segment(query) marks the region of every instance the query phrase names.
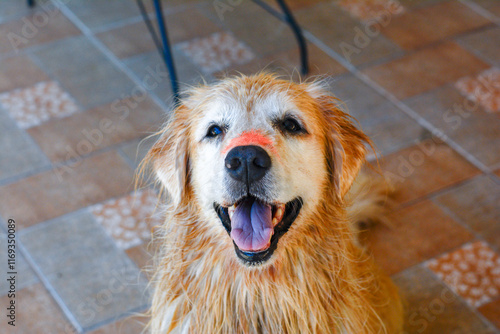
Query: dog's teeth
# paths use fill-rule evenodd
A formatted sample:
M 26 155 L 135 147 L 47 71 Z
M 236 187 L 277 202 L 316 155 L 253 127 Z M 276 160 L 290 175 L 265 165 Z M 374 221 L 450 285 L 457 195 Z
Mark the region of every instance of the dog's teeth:
M 277 221 L 280 222 L 282 220 L 284 212 L 284 205 L 280 205 L 277 209 L 274 216 Z
M 234 213 L 235 209 L 235 205 L 234 205 L 228 208 L 229 219 L 230 218 L 231 220 Z
M 278 218 L 274 218 L 273 217 L 272 222 L 273 227 L 277 225 L 279 222 L 277 219 Z

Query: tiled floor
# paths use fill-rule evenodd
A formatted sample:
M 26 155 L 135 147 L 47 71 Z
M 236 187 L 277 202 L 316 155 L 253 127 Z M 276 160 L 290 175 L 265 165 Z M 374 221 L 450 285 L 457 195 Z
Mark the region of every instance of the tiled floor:
M 155 138 L 143 140 L 168 118 L 172 104 L 169 77 L 133 0 L 39 0 L 35 10 L 27 9 L 23 0 L 0 1 L 0 257 L 2 272 L 0 283 L 0 306 L 4 311 L 9 302 L 7 276 L 7 220 L 16 220 L 17 262 L 17 327 L 10 327 L 2 310 L 0 333 L 140 333 L 148 319 L 138 315 L 148 307 L 148 269 L 156 245 L 148 245 L 153 227 L 161 222 L 161 210 L 156 210 L 157 190 L 147 187 L 134 192 L 134 170 Z M 396 205 L 391 215 L 392 226 L 378 226 L 361 234 L 379 264 L 393 277 L 406 301 L 406 333 L 500 333 L 500 2 L 496 0 L 313 0 L 289 0 L 292 10 L 305 30 L 309 47 L 311 74 L 329 78 L 332 92 L 338 95 L 372 138 L 378 150 L 382 172 L 397 186 Z M 232 1 L 228 7 L 217 7 L 218 2 L 169 0 L 163 2 L 182 87 L 236 72 L 251 73 L 265 68 L 297 78 L 298 53 L 291 30 L 250 1 Z

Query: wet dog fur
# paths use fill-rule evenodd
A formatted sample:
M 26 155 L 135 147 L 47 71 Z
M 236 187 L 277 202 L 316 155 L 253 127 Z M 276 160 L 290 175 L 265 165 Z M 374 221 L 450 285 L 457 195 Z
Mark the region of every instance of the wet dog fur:
M 319 83 L 294 83 L 263 73 L 253 76 L 238 76 L 193 89 L 176 110 L 145 159 L 145 164 L 150 163 L 169 197 L 166 220 L 159 233 L 160 252 L 156 263 L 150 330 L 155 333 L 399 333 L 402 329 L 402 306 L 396 287 L 374 264 L 371 258 L 358 244 L 351 219 L 378 219 L 382 212 L 379 199 L 387 189 L 371 185 L 372 190 L 361 195 L 359 190 L 368 182 L 366 177 L 349 192 L 365 158 L 365 145 L 369 140 L 348 115 L 339 108 L 340 103 Z M 270 254 L 252 261 L 254 252 L 261 254 L 262 249 L 240 250 L 231 233 L 232 222 L 228 222 L 227 208 L 240 202 L 247 195 L 272 206 L 274 215 L 277 207 L 290 203 L 301 204 L 286 230 L 277 223 L 273 236 L 279 233 L 279 242 L 272 238 L 275 248 Z M 235 145 L 261 147 L 269 157 L 270 164 L 263 177 L 255 181 L 237 181 L 228 174 L 227 154 Z M 354 203 L 350 210 L 347 201 Z M 250 259 L 241 254 L 250 254 Z

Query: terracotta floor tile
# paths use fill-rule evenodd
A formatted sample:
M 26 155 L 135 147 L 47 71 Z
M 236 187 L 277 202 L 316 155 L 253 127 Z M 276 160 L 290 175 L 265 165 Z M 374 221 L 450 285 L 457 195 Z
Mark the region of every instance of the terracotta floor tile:
M 74 325 L 79 327 L 80 332 L 86 332 L 100 324 L 109 322 L 131 314 L 131 312 L 142 311 L 148 303 L 147 280 L 123 251 L 119 249 L 87 210 L 82 210 L 76 213 L 69 214 L 24 230 L 19 233 L 19 239 L 22 243 L 48 284 L 71 315 Z
M 124 98 L 133 94 L 137 94 L 137 88 L 133 81 L 123 72 L 116 67 L 112 62 L 85 37 L 81 36 L 67 39 L 41 47 L 33 53 L 33 57 L 37 58 L 38 62 L 48 74 L 59 82 L 62 88 L 70 94 L 79 104 L 85 108 L 91 108 L 115 101 L 116 99 Z
M 477 103 L 469 100 L 457 91 L 453 84 L 449 84 L 414 97 L 405 101 L 405 103 L 455 142 L 480 161 L 490 167 L 500 164 L 500 152 L 496 149 L 500 144 L 500 138 L 498 129 L 500 126 L 500 119 L 497 114 L 487 112 Z
M 16 326 L 12 327 L 7 324 L 7 320 L 3 319 L 0 323 L 0 330 L 2 333 L 23 334 L 46 333 L 62 334 L 65 333 L 75 333 L 75 330 L 67 320 L 58 306 L 41 283 L 39 283 L 18 291 L 16 295 L 16 302 L 17 306 L 16 313 Z M 0 297 L 0 304 L 3 306 L 9 303 L 7 296 Z
M 362 112 L 369 109 L 377 107 L 387 102 L 387 99 L 386 99 L 372 88 L 356 77 L 351 74 L 347 74 L 336 77 L 332 80 L 330 90 L 333 94 L 341 100 L 341 104 L 350 112 Z
M 105 200 L 122 195 L 130 191 L 133 186 L 133 171 L 114 150 L 85 159 L 77 158 L 73 165 L 62 166 L 53 170 L 35 175 L 5 186 L 0 187 L 0 215 L 7 217 L 15 217 L 18 222 L 19 229 L 25 228 L 32 225 Z
M 26 129 L 44 122 L 52 118 L 62 118 L 78 111 L 78 107 L 74 101 L 68 93 L 62 90 L 56 82 L 50 81 L 48 82 L 40 82 L 31 87 L 16 90 L 0 94 L 0 106 L 7 110 L 16 121 L 19 127 Z
M 156 207 L 159 203 L 158 195 L 152 189 L 144 189 L 120 198 L 109 200 L 103 203 L 96 204 L 89 209 L 97 220 L 113 238 L 118 246 L 123 249 L 127 249 L 149 241 L 154 228 L 163 222 L 163 216 L 160 209 Z
M 145 315 L 134 315 L 118 321 L 114 323 L 106 325 L 96 330 L 90 332 L 89 334 L 138 334 L 142 333 L 146 326 L 149 321 L 149 317 Z
M 480 317 L 456 296 L 449 288 L 433 275 L 431 271 L 422 266 L 416 266 L 394 276 L 393 279 L 399 287 L 403 298 L 406 302 L 406 315 L 404 333 L 443 334 L 453 333 L 454 334 L 493 334 L 495 333 L 488 325 L 484 323 Z
M 239 41 L 230 33 L 223 32 L 213 34 L 205 38 L 199 38 L 179 44 L 179 48 L 195 63 L 206 73 L 211 73 L 222 70 L 233 64 L 243 64 L 251 60 L 255 57 L 254 53 L 249 48 Z
M 491 23 L 490 21 L 475 12 L 465 5 L 457 1 L 448 1 L 407 12 L 397 17 L 393 17 L 390 23 L 382 29 L 383 33 L 394 41 L 400 46 L 405 49 L 415 49 L 440 40 L 481 27 Z
M 375 62 L 390 57 L 394 57 L 401 53 L 401 49 L 394 43 L 381 34 L 377 34 L 372 37 L 367 37 L 366 29 L 365 25 L 351 17 L 343 10 L 330 2 L 326 2 L 300 10 L 295 13 L 298 21 L 304 29 L 308 31 L 351 63 L 358 65 Z
M 0 60 L 0 92 L 9 91 L 18 88 L 25 88 L 39 82 L 48 80 L 48 78 L 44 72 L 30 60 L 27 56 L 20 55 L 18 56 L 12 57 Z
M 154 272 L 154 257 L 159 247 L 159 242 L 154 242 L 152 243 L 144 243 L 134 247 L 130 248 L 125 251 L 126 253 L 148 279 L 151 279 Z
M 466 77 L 459 80 L 456 84 L 457 89 L 459 90 L 471 100 L 477 102 L 485 108 L 485 110 L 492 112 L 500 112 L 500 68 L 492 68 L 480 73 L 474 77 Z
M 391 275 L 436 256 L 444 252 L 457 247 L 473 239 L 473 235 L 444 213 L 435 205 L 429 201 L 425 201 L 391 213 L 389 217 L 392 226 L 379 225 L 363 233 L 362 237 L 366 239 L 369 250 L 373 252 L 375 259 L 387 273 Z
M 499 329 L 500 329 L 500 298 L 497 298 L 495 301 L 485 304 L 479 308 L 479 312 L 485 317 L 493 324 Z
M 339 0 L 338 3 L 339 6 L 348 12 L 353 16 L 364 21 L 375 20 L 387 15 L 391 16 L 395 15 L 399 15 L 405 12 L 405 8 L 397 1 L 389 0 Z
M 500 186 L 493 180 L 487 176 L 482 175 L 471 180 L 438 196 L 434 199 L 438 204 L 443 206 L 464 223 L 483 237 L 488 242 L 500 249 L 500 205 Z
M 366 74 L 398 98 L 403 99 L 430 90 L 468 75 L 473 75 L 488 68 L 488 65 L 454 43 L 450 42 L 446 42 L 436 46 L 430 47 L 391 62 L 366 69 L 364 72 Z
M 17 51 L 23 48 L 31 46 L 50 42 L 67 37 L 80 34 L 80 32 L 65 16 L 51 5 L 47 7 L 49 10 L 36 9 L 34 14 L 12 21 L 0 24 L 0 52 L 8 52 Z
M 55 119 L 38 126 L 28 129 L 28 133 L 32 136 L 45 154 L 54 162 L 59 162 L 71 159 L 74 152 L 82 156 L 103 148 L 126 141 L 145 136 L 155 132 L 166 119 L 165 114 L 148 96 L 144 95 L 138 100 L 131 98 L 121 100 L 61 119 Z
M 489 302 L 500 295 L 500 255 L 496 253 L 484 242 L 480 241 L 474 243 L 465 245 L 460 249 L 427 262 L 427 266 L 453 290 L 464 298 L 471 306 L 478 307 Z
M 428 139 L 418 144 L 386 156 L 380 159 L 380 163 L 381 171 L 385 176 L 395 187 L 397 192 L 395 199 L 398 203 L 402 203 L 417 199 L 454 184 L 458 182 L 463 181 L 479 173 L 479 171 L 463 158 L 446 145 L 436 140 Z
M 494 25 L 494 27 L 469 34 L 465 36 L 458 38 L 459 43 L 486 61 L 500 68 L 500 57 L 498 56 L 500 53 L 500 43 L 498 43 L 500 40 L 500 27 Z

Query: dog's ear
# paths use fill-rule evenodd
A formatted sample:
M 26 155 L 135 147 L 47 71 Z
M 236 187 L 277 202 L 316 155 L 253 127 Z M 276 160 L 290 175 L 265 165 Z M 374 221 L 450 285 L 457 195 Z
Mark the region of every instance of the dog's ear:
M 174 110 L 174 114 L 169 122 L 160 132 L 160 139 L 155 143 L 146 156 L 145 161 L 151 163 L 154 171 L 157 177 L 166 189 L 173 205 L 178 206 L 185 194 L 189 181 L 189 158 L 190 154 L 189 141 L 189 109 L 182 105 Z
M 371 144 L 369 138 L 359 129 L 354 124 L 355 120 L 339 108 L 340 101 L 324 89 L 316 84 L 309 85 L 309 92 L 314 98 L 324 117 L 326 129 L 325 137 L 327 162 L 330 175 L 332 175 L 335 194 L 338 198 L 343 198 L 350 188 L 362 165 L 365 160 L 366 150 L 365 143 Z

